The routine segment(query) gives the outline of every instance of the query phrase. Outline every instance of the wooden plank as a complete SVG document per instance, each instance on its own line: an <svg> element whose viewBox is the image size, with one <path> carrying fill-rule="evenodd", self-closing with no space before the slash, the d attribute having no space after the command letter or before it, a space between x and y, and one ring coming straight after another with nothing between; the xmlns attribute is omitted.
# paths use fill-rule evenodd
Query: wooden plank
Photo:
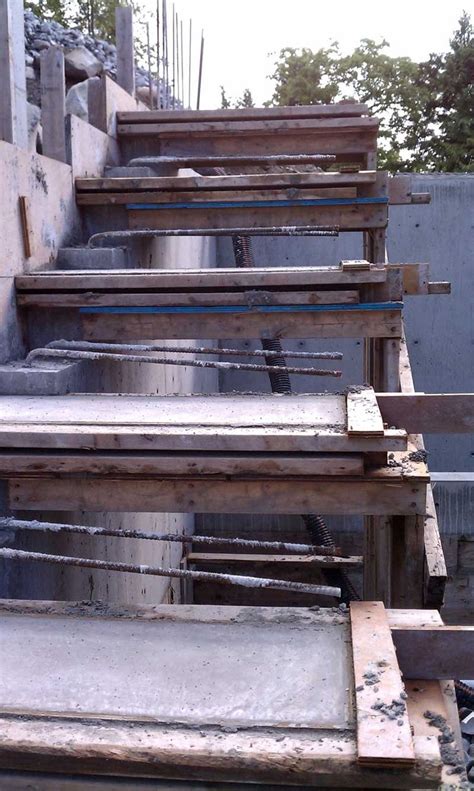
<svg viewBox="0 0 474 791"><path fill-rule="evenodd" d="M282 120L286 119L336 117L346 117L368 115L369 111L368 106L360 103L342 102L338 103L260 108L236 108L221 110L164 110L144 112L127 112L119 111L117 115L120 123L130 124L137 123L185 123L197 121L215 121L273 119Z"/></svg>
<svg viewBox="0 0 474 791"><path fill-rule="evenodd" d="M405 677L411 679L423 678L433 680L470 678L473 669L474 647L474 626L443 626L431 626L392 628L392 635L401 669Z"/></svg>
<svg viewBox="0 0 474 791"><path fill-rule="evenodd" d="M47 478L9 478L8 483L8 508L15 510L84 510L93 512L114 511L201 513L264 513L287 514L316 513L343 515L416 514L423 509L426 486L422 483L414 483L409 479L390 480L338 478L301 479L217 480L201 477L193 479L171 480L156 479L136 480L108 476L96 478L87 476L67 479Z"/></svg>
<svg viewBox="0 0 474 791"><path fill-rule="evenodd" d="M152 270L146 269L128 270L80 270L64 272L46 270L27 275L20 275L15 278L16 289L20 291L30 291L37 290L48 291L56 289L64 291L80 290L89 291L96 289L126 290L131 289L137 291L151 289L156 290L207 289L280 288L316 287L320 285L345 285L350 287L354 284L367 283L382 283L386 281L386 270L373 268L369 271L354 273L341 272L340 267L286 267L281 267L258 267L246 269L231 268L203 269L186 268L174 270Z"/></svg>
<svg viewBox="0 0 474 791"><path fill-rule="evenodd" d="M357 189L353 187L329 187L324 189L320 187L305 188L290 187L283 189L275 189L267 188L247 190L224 190L206 191L202 190L182 191L116 191L76 192L76 204L83 206L107 205L114 206L145 204L149 207L154 205L162 212L164 204L176 204L176 208L181 209L182 204L196 204L200 206L208 203L212 209L214 203L224 207L229 203L235 203L239 207L244 203L254 203L256 208L261 208L257 202L275 201L296 203L298 201L341 199L348 200L357 198Z"/></svg>
<svg viewBox="0 0 474 791"><path fill-rule="evenodd" d="M371 265L368 261L360 260L343 260L339 263L343 271L361 271L370 270Z"/></svg>
<svg viewBox="0 0 474 791"><path fill-rule="evenodd" d="M28 196L21 196L19 198L19 208L22 232L23 246L25 258L30 258L32 255L32 231L30 219L30 202Z"/></svg>
<svg viewBox="0 0 474 791"><path fill-rule="evenodd" d="M283 292L264 290L254 290L245 292L192 292L188 293L156 292L114 292L104 293L98 292L42 293L34 292L17 294L17 304L21 306L52 307L109 306L208 306L219 305L223 306L240 305L303 305L326 304L353 304L359 302L359 292L355 290L321 291L295 291Z"/></svg>
<svg viewBox="0 0 474 791"><path fill-rule="evenodd" d="M228 312L219 314L205 313L194 314L190 313L134 313L129 308L125 323L122 313L83 313L81 320L83 338L92 341L114 341L156 339L193 339L197 338L220 339L224 337L239 339L273 337L303 339L308 338L376 338L399 337L401 330L401 310L360 311L354 310L347 312L335 310L325 313L305 312L265 313L256 309L244 312ZM98 307L89 309L99 311Z"/></svg>
<svg viewBox="0 0 474 791"><path fill-rule="evenodd" d="M402 767L415 764L415 754L405 700L405 692L385 608L381 602L351 602L350 609L357 722L357 744L358 762L365 766L379 766Z"/></svg>
<svg viewBox="0 0 474 791"><path fill-rule="evenodd" d="M65 122L66 109L65 104L65 86L64 55L61 47L51 46L40 53L41 101L41 113L43 154L61 162L67 162L67 150L66 145Z"/></svg>
<svg viewBox="0 0 474 791"><path fill-rule="evenodd" d="M208 190L244 190L268 188L272 189L322 187L345 187L376 182L376 171L359 171L355 173L323 172L310 173L269 173L246 175L221 175L203 176L198 174L191 176L161 177L79 178L75 180L76 192L123 192L155 191Z"/></svg>
<svg viewBox="0 0 474 791"><path fill-rule="evenodd" d="M391 205L420 204L428 204L432 201L430 193L418 193L412 192L412 175L396 175L389 178L389 197Z"/></svg>
<svg viewBox="0 0 474 791"><path fill-rule="evenodd" d="M221 478L231 475L235 477L304 477L341 475L360 476L364 475L364 460L361 454L269 454L255 453L250 456L215 453L211 454L182 453L178 455L154 452L150 454L96 453L92 456L80 453L56 454L41 451L35 454L11 453L0 451L0 461L3 475L12 476L26 475L32 477L48 475L55 473L64 475L83 473L95 475L109 475L124 474L139 478L159 475L165 477L206 475Z"/></svg>
<svg viewBox="0 0 474 791"><path fill-rule="evenodd" d="M335 135L330 130L318 135L316 141L314 130L275 131L266 129L245 134L245 150L246 156L306 154L310 152L318 154L329 154L336 157L336 163L342 162L355 164L362 169L375 170L375 160L369 156L375 152L377 143L377 129L348 129ZM122 144L126 147L138 142L129 152L133 155L191 156L201 155L210 156L233 156L242 154L242 144L241 135L233 134L172 135L133 135L122 137Z"/></svg>
<svg viewBox="0 0 474 791"><path fill-rule="evenodd" d="M428 293L430 294L447 295L451 294L451 282L447 281L430 281L428 284Z"/></svg>
<svg viewBox="0 0 474 791"><path fill-rule="evenodd" d="M457 394L453 393L431 394L409 393L377 393L376 397L384 422L391 426L403 427L410 434L429 434L470 433L474 431L474 393Z"/></svg>
<svg viewBox="0 0 474 791"><path fill-rule="evenodd" d="M199 208L199 204L192 208L180 208L178 212L175 207L144 209L132 208L128 209L128 222L131 229L157 230L162 229L174 230L183 228L194 229L202 228L215 229L242 227L248 228L263 227L271 228L281 225L299 228L316 224L324 228L337 228L341 230L361 231L367 228L385 228L388 221L387 204L370 203L356 204L352 203L339 205L286 205L283 200L280 206L261 206L257 209L250 201L248 206L225 207L211 206Z"/></svg>
<svg viewBox="0 0 474 791"><path fill-rule="evenodd" d="M384 427L381 413L373 388L368 387L349 390L346 398L347 412L347 428L349 436L355 435L364 436L368 435L375 436L383 436L384 432Z"/></svg>
<svg viewBox="0 0 474 791"><path fill-rule="evenodd" d="M282 566L280 573L284 573L284 568L289 566L306 570L308 566L345 567L357 567L363 565L363 558L358 556L343 557L335 556L301 555L275 555L250 553L246 554L188 552L187 557L187 562L200 567L218 564L229 566L234 565L240 566L244 565L261 566Z"/></svg>
<svg viewBox="0 0 474 791"><path fill-rule="evenodd" d="M133 10L131 6L117 6L115 10L115 16L117 67L117 84L134 97L135 92L135 68L134 45L133 20Z"/></svg>
<svg viewBox="0 0 474 791"><path fill-rule="evenodd" d="M322 135L326 134L332 137L349 132L353 133L370 131L376 133L379 125L379 119L374 117L350 117L346 118L293 118L290 123L286 120L276 119L272 120L232 121L202 121L175 123L171 121L164 123L118 123L118 135L139 137L146 136L162 137L183 136L212 136L227 135L240 136L261 134L297 135L310 132L314 135Z"/></svg>

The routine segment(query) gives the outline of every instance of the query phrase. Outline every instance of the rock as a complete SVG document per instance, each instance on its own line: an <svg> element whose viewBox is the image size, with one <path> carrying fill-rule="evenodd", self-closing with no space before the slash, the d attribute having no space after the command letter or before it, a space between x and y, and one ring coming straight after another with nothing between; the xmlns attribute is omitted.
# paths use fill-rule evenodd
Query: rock
<svg viewBox="0 0 474 791"><path fill-rule="evenodd" d="M471 711L468 715L463 718L461 722L461 732L464 737L470 737L474 736L474 711Z"/></svg>
<svg viewBox="0 0 474 791"><path fill-rule="evenodd" d="M25 64L28 68L28 66L32 66L34 62L34 58L30 55L31 54L25 53Z"/></svg>
<svg viewBox="0 0 474 791"><path fill-rule="evenodd" d="M471 743L471 744L468 750L468 753L470 757L474 758L474 743Z"/></svg>
<svg viewBox="0 0 474 791"><path fill-rule="evenodd" d="M25 72L26 80L36 80L36 73L34 69L30 66L25 67Z"/></svg>
<svg viewBox="0 0 474 791"><path fill-rule="evenodd" d="M69 90L66 97L66 113L75 115L88 122L88 86L89 80L86 80L73 85Z"/></svg>
<svg viewBox="0 0 474 791"><path fill-rule="evenodd" d="M90 52L84 46L79 46L65 53L65 71L67 76L75 80L82 80L96 76L102 72L103 67L100 61Z"/></svg>
<svg viewBox="0 0 474 791"><path fill-rule="evenodd" d="M149 106L150 102L150 95L148 86L146 87L138 87L136 90L136 95L139 100L148 106ZM156 107L156 86L152 86L152 95L153 107Z"/></svg>
<svg viewBox="0 0 474 791"><path fill-rule="evenodd" d="M41 113L40 108L28 102L27 103L27 116L28 138L28 150L34 152L41 150L42 140Z"/></svg>
<svg viewBox="0 0 474 791"><path fill-rule="evenodd" d="M40 51L47 49L51 46L50 42L42 39L34 39L32 43L32 47L39 52Z"/></svg>
<svg viewBox="0 0 474 791"><path fill-rule="evenodd" d="M470 769L468 773L468 779L470 783L474 783L474 767Z"/></svg>

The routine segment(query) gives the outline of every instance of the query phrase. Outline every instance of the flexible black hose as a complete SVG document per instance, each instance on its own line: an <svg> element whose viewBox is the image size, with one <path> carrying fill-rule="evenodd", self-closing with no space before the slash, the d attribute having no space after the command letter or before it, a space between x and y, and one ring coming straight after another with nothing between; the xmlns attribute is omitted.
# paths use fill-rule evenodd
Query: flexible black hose
<svg viewBox="0 0 474 791"><path fill-rule="evenodd" d="M334 546L335 542L324 520L320 515L308 514L301 517L307 529L313 544L324 546ZM346 603L360 598L344 570L324 570L323 575L326 580L331 580L331 584L341 588L341 600ZM238 236L233 236L232 239L235 263L237 267L249 268L254 266L250 237ZM290 394L292 390L289 374L285 371L280 372L273 372L269 374L272 392L282 394ZM286 363L280 339L262 339L261 343L264 350L281 352L281 356L269 358L273 366L285 366Z"/></svg>

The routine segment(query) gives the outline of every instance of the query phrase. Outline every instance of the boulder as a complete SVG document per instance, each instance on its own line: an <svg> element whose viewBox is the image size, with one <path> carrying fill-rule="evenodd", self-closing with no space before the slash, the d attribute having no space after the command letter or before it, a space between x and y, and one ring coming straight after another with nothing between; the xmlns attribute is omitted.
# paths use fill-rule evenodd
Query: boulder
<svg viewBox="0 0 474 791"><path fill-rule="evenodd" d="M66 98L66 113L75 115L88 122L88 86L89 80L85 80L72 86L67 93Z"/></svg>
<svg viewBox="0 0 474 791"><path fill-rule="evenodd" d="M80 46L65 52L65 70L66 76L73 80L80 81L96 76L102 72L103 67L100 61L90 52L84 46Z"/></svg>
<svg viewBox="0 0 474 791"><path fill-rule="evenodd" d="M27 117L28 139L28 150L32 152L41 151L42 130L41 123L41 112L40 108L33 104L27 101Z"/></svg>

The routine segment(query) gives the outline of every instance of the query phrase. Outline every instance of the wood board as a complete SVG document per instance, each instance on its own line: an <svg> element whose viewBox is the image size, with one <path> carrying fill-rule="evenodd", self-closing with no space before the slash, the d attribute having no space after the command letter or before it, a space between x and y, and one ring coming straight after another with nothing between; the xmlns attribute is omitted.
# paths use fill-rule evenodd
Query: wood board
<svg viewBox="0 0 474 791"><path fill-rule="evenodd" d="M401 767L415 764L415 754L406 703L406 695L393 643L388 619L383 604L379 602L351 602L350 611L357 723L357 742L358 762L366 766L384 766Z"/></svg>

